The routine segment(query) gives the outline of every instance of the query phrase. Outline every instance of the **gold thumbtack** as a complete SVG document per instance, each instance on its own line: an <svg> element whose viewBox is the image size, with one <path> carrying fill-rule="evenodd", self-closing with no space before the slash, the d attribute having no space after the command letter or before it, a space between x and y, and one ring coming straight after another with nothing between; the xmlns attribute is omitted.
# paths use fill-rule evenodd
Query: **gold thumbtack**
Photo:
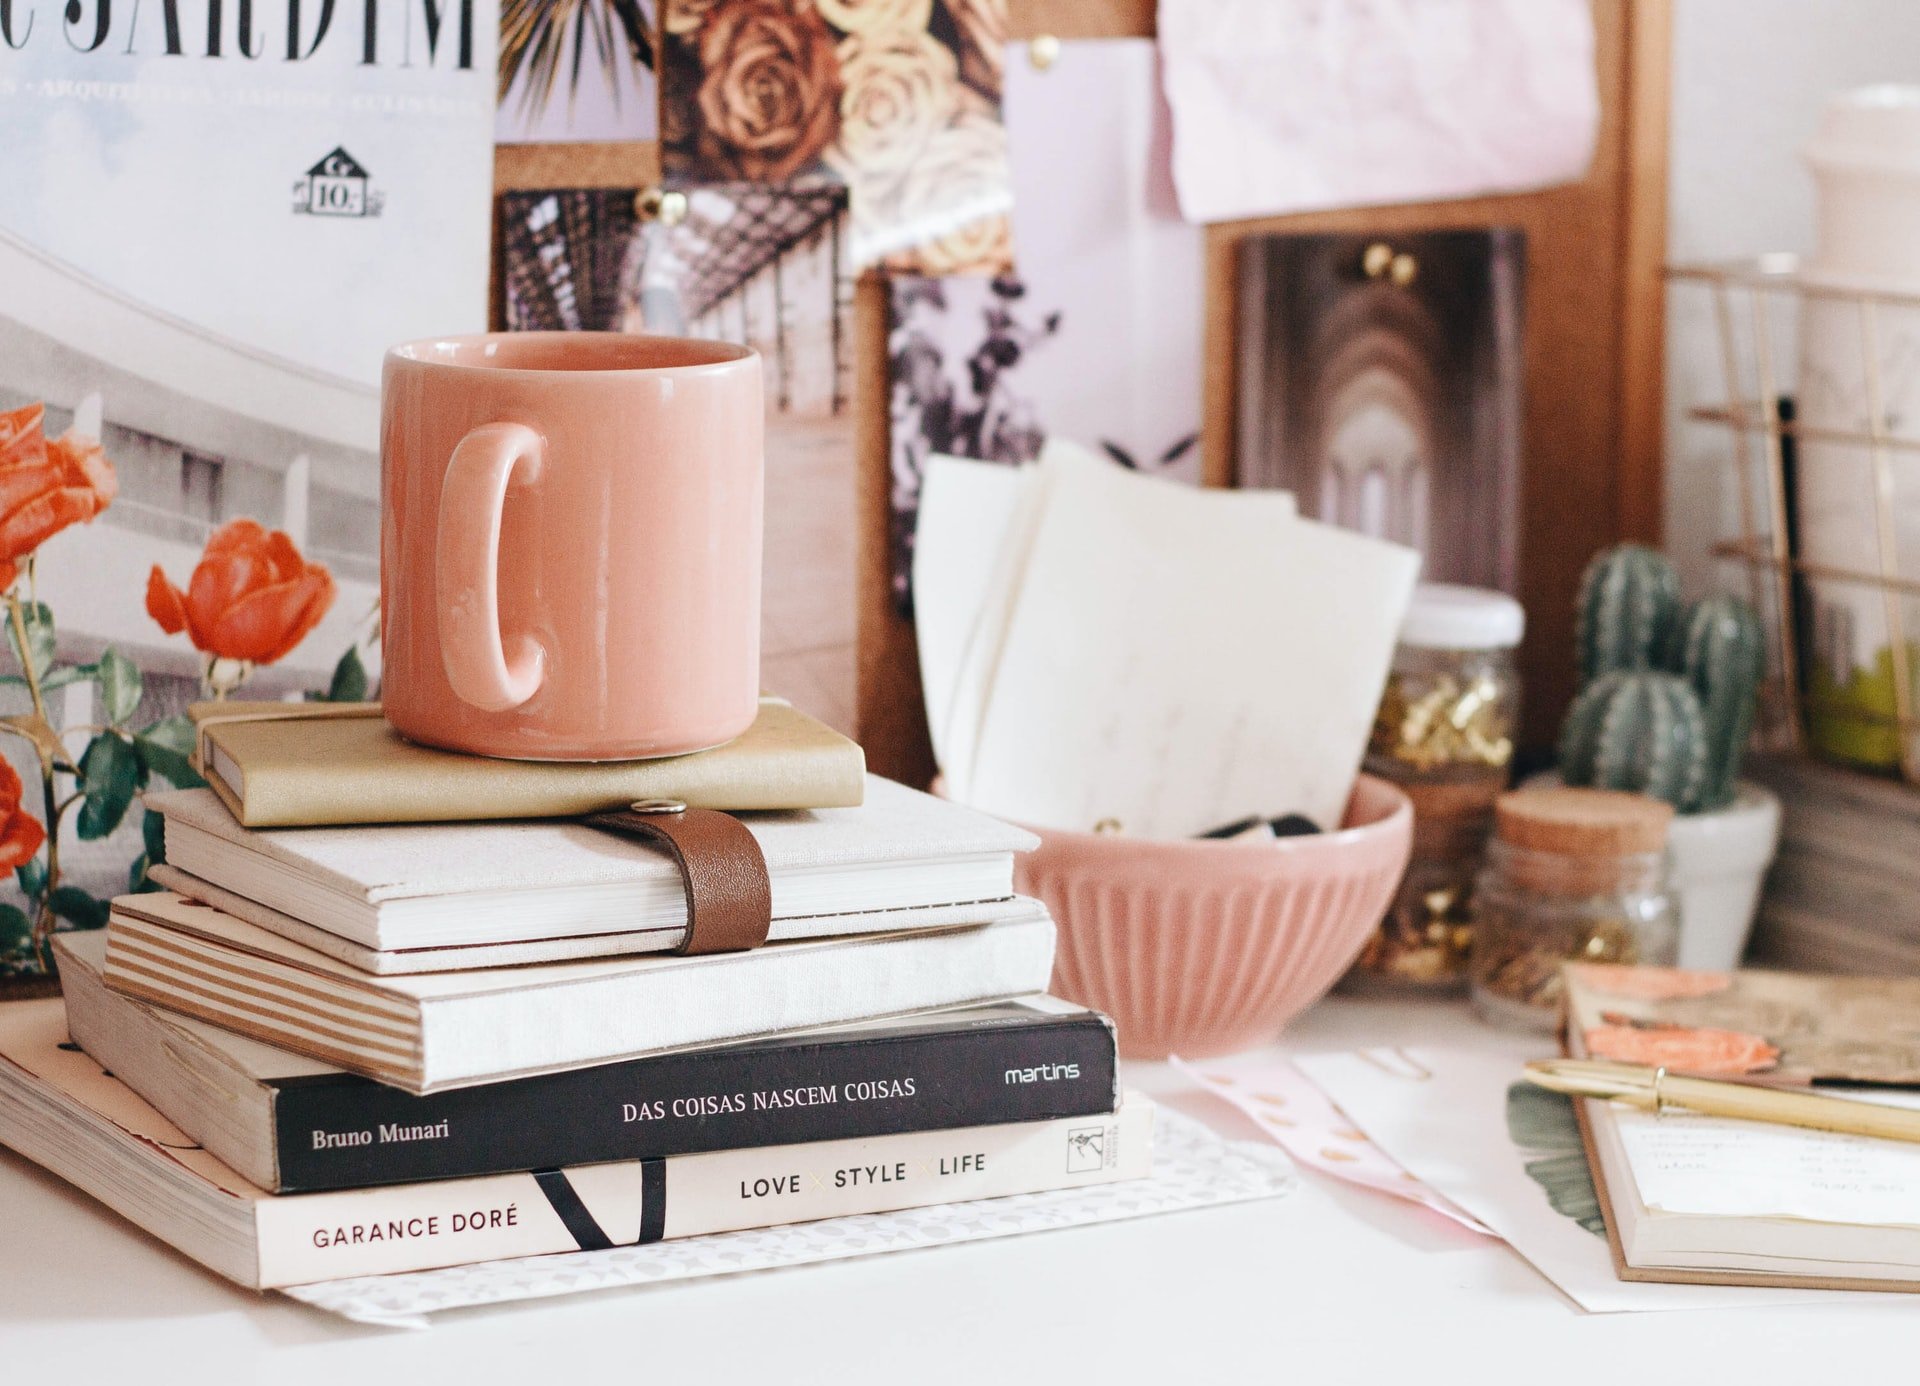
<svg viewBox="0 0 1920 1386"><path fill-rule="evenodd" d="M1030 65L1036 70L1044 72L1052 68L1058 60L1061 50L1060 38L1052 34L1041 34L1035 36L1030 40L1028 48Z"/></svg>
<svg viewBox="0 0 1920 1386"><path fill-rule="evenodd" d="M1417 259L1412 255L1402 252L1393 256L1388 267L1388 277L1393 284L1399 287L1407 287L1416 279L1418 271Z"/></svg>
<svg viewBox="0 0 1920 1386"><path fill-rule="evenodd" d="M1377 279L1386 274L1394 258L1394 253L1390 245L1384 242L1374 242L1366 247L1362 259L1362 268L1367 278Z"/></svg>

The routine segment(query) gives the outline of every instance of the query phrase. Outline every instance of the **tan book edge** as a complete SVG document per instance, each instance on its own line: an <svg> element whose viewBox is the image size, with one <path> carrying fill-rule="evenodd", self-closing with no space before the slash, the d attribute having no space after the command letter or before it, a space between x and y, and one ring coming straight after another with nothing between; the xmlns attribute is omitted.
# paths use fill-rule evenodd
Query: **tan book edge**
<svg viewBox="0 0 1920 1386"><path fill-rule="evenodd" d="M508 762L438 750L408 742L384 722L378 704L199 703L190 710L197 726L196 766L237 820L248 828L574 816L647 798L676 798L692 806L744 811L856 806L864 796L865 757L857 744L778 698L767 696L753 726L739 738L713 750L655 760L608 763Z"/></svg>

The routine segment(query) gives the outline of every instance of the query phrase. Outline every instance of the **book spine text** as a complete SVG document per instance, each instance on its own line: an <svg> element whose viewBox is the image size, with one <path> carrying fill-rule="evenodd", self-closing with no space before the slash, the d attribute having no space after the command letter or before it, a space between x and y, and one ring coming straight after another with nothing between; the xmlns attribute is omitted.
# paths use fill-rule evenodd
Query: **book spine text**
<svg viewBox="0 0 1920 1386"><path fill-rule="evenodd" d="M1145 1176L1150 1170L1152 1104L1131 1096L1111 1115L743 1151L733 1150L514 1175L266 1199L256 1205L260 1288L646 1242L1110 1182Z"/></svg>
<svg viewBox="0 0 1920 1386"><path fill-rule="evenodd" d="M687 1052L418 1097L362 1078L293 1079L277 1084L274 1105L280 1191L311 1191L862 1137L1112 1112L1118 1096L1113 1032L1102 1018L1085 1012L985 1025Z"/></svg>

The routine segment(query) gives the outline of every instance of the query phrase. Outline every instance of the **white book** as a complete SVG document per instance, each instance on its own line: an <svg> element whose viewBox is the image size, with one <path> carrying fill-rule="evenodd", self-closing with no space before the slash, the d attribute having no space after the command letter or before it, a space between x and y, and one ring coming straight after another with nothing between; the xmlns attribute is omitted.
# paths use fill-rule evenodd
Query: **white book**
<svg viewBox="0 0 1920 1386"><path fill-rule="evenodd" d="M1050 979L1056 931L1042 904L1029 901L1023 913L989 924L767 944L751 952L690 956L667 954L399 976L374 976L196 901L161 891L116 899L108 928L105 976L112 989L419 1094L696 1046L1044 991Z"/></svg>
<svg viewBox="0 0 1920 1386"><path fill-rule="evenodd" d="M145 803L166 818L166 860L178 869L272 911L376 952L483 946L623 933L634 936L632 951L667 951L684 935L685 893L678 870L662 848L580 823L551 820L268 829L244 829L210 789L150 794ZM740 815L762 849L771 879L773 941L901 927L888 912L1005 900L1013 895L1013 856L1036 845L1033 836L975 811L871 775L861 807ZM272 928L270 916L252 922Z"/></svg>
<svg viewBox="0 0 1920 1386"><path fill-rule="evenodd" d="M58 999L0 1007L0 1140L201 1263L242 1285L264 1288L640 1243L1140 1178L1151 1172L1152 1105L1131 1093L1113 1115L570 1167L566 1169L302 1195L270 1195L222 1164L84 1054L65 1046L66 1026Z"/></svg>

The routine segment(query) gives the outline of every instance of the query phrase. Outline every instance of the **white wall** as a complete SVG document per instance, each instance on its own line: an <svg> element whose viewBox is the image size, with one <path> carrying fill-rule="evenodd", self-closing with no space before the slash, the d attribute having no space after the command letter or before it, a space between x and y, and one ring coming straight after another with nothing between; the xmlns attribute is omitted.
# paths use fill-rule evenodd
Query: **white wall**
<svg viewBox="0 0 1920 1386"><path fill-rule="evenodd" d="M1673 262L1748 256L1775 249L1807 253L1812 249L1812 184L1794 150L1814 129L1824 97L1833 90L1882 81L1920 82L1920 0L1675 0L1668 257ZM1711 544L1739 528L1728 432L1683 418L1689 404L1723 399L1725 392L1710 301L1702 287L1682 285L1669 288L1668 300L1666 540L1690 592L1741 576L1708 556Z"/></svg>

